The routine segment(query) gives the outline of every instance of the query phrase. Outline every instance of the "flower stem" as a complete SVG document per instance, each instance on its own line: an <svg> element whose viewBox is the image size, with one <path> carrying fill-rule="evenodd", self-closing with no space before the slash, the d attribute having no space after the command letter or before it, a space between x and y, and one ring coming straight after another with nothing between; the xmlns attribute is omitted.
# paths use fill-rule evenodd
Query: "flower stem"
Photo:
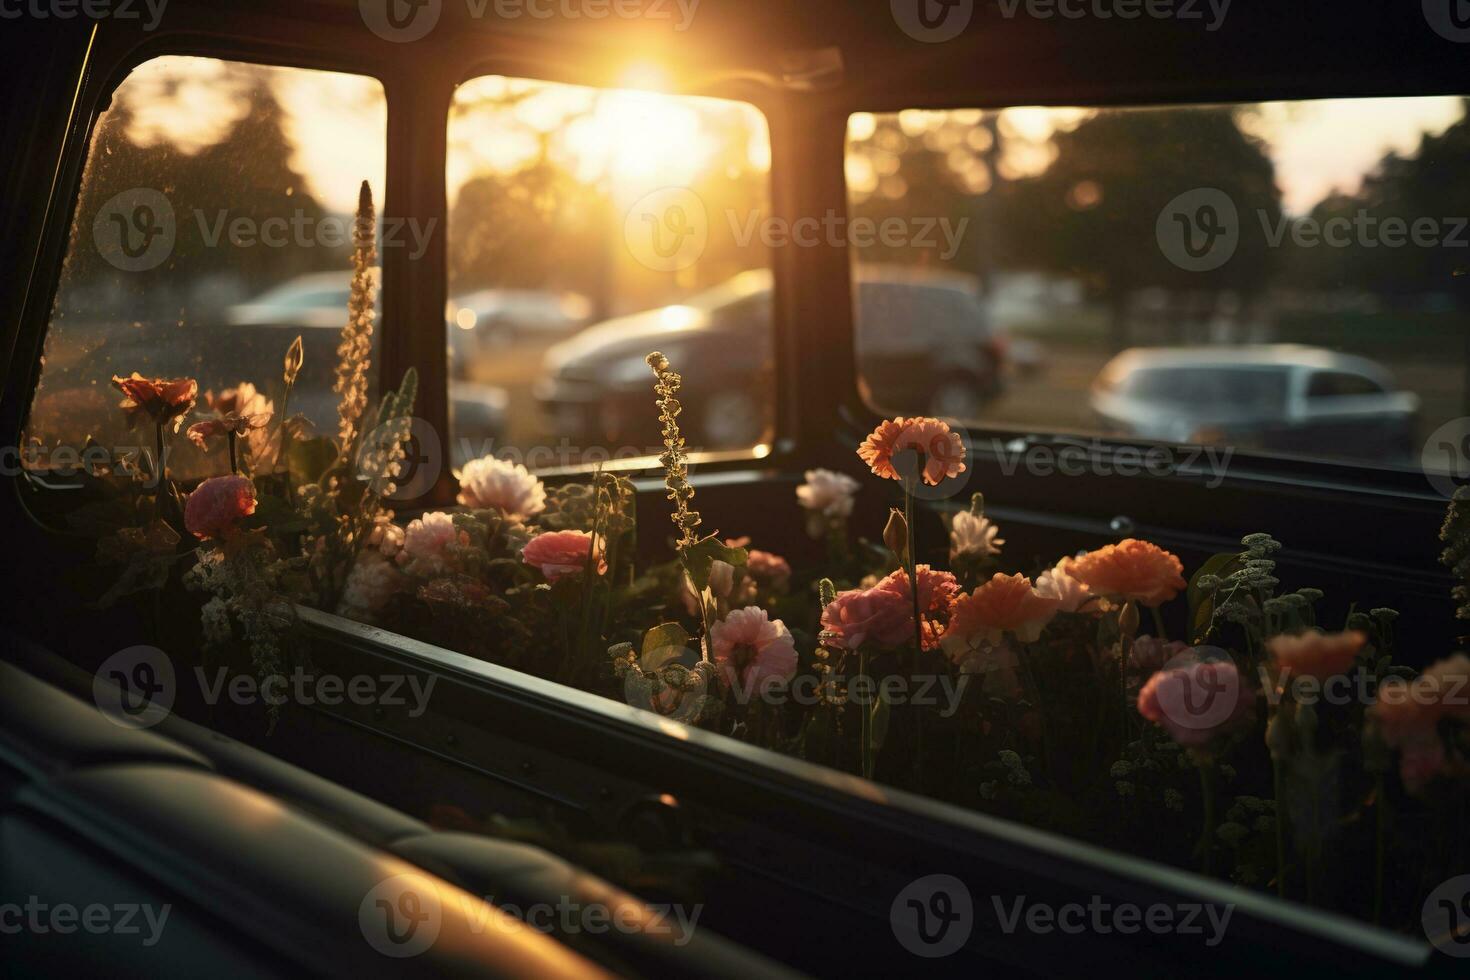
<svg viewBox="0 0 1470 980"><path fill-rule="evenodd" d="M1283 798L1283 782L1279 760L1272 754L1273 795L1276 805L1275 828L1275 841L1277 872L1277 895L1282 899L1286 898L1285 805Z"/></svg>
<svg viewBox="0 0 1470 980"><path fill-rule="evenodd" d="M907 573L909 577L915 638L915 645L908 673L910 685L915 684L923 649L922 623L920 614L919 581L917 576L916 539L914 519L914 478L907 478L903 481L906 535L906 547ZM916 786L922 787L923 771L923 713L914 708L914 770Z"/></svg>
<svg viewBox="0 0 1470 980"><path fill-rule="evenodd" d="M234 475L239 475L237 445L237 435L232 431L227 431L227 437L231 474Z"/></svg>
<svg viewBox="0 0 1470 980"><path fill-rule="evenodd" d="M1200 846L1202 854L1202 872L1207 875L1211 874L1213 842L1215 818L1215 805L1213 771L1213 761L1198 765L1200 777L1204 817Z"/></svg>
<svg viewBox="0 0 1470 980"><path fill-rule="evenodd" d="M860 759L861 771L864 778L871 779L873 774L872 731L871 705L858 705L860 713ZM866 688L869 665L869 658L866 651L860 650L858 676L864 679L864 685Z"/></svg>
<svg viewBox="0 0 1470 980"><path fill-rule="evenodd" d="M1383 774L1380 770L1376 777L1375 786L1375 872L1374 925L1381 924L1383 900L1386 841L1385 782Z"/></svg>
<svg viewBox="0 0 1470 980"><path fill-rule="evenodd" d="M1155 626L1158 641L1167 642L1167 632L1164 625L1159 605L1149 606Z"/></svg>

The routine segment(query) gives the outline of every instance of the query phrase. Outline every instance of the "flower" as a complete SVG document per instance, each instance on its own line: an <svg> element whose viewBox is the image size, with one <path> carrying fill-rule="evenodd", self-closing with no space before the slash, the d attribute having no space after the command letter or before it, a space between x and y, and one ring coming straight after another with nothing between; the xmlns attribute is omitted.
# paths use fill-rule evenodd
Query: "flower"
<svg viewBox="0 0 1470 980"><path fill-rule="evenodd" d="M856 650L870 641L882 647L897 646L913 636L911 601L897 592L876 588L843 591L823 609L821 624L823 630L833 635L830 644L848 650Z"/></svg>
<svg viewBox="0 0 1470 980"><path fill-rule="evenodd" d="M586 569L589 553L595 555L595 573L600 575L606 572L607 568L599 541L594 549L594 538L586 532L575 530L565 530L542 533L532 538L523 549L522 562L537 568L550 583L566 575L581 573Z"/></svg>
<svg viewBox="0 0 1470 980"><path fill-rule="evenodd" d="M234 529L238 521L254 513L256 506L256 494L254 485L249 479L239 476L221 476L204 480L187 498L184 516L186 529L200 539L218 537Z"/></svg>
<svg viewBox="0 0 1470 980"><path fill-rule="evenodd" d="M127 416L130 426L145 417L155 425L161 426L173 420L175 433L182 423L182 417L193 408L197 398L198 387L195 379L145 379L135 371L129 378L114 376L111 381L126 397L120 406Z"/></svg>
<svg viewBox="0 0 1470 980"><path fill-rule="evenodd" d="M1176 556L1148 542L1130 538L1065 562L1064 571L1082 583L1095 595L1107 595L1138 602L1146 606L1155 607L1174 598L1187 585L1182 576L1183 566Z"/></svg>
<svg viewBox="0 0 1470 980"><path fill-rule="evenodd" d="M950 556L951 562L964 555L987 557L1000 554L1004 539L998 539L999 528L983 516L978 516L968 511L962 511L953 515L950 524Z"/></svg>
<svg viewBox="0 0 1470 980"><path fill-rule="evenodd" d="M936 571L927 565L920 565L915 568L919 583L919 609L922 626L923 647L927 650L937 649L945 626L951 608L961 589L954 575L945 571ZM912 630L912 607L913 599L908 576L905 570L898 569L873 586L878 590L888 591L901 596L909 610L909 629Z"/></svg>
<svg viewBox="0 0 1470 980"><path fill-rule="evenodd" d="M236 436L247 435L265 427L273 414L273 404L256 390L253 384L244 382L234 388L225 389L217 395L212 391L204 393L204 402L216 416L191 425L187 431L188 438L202 450L209 439L228 433ZM252 438L250 444L252 454L268 440Z"/></svg>
<svg viewBox="0 0 1470 980"><path fill-rule="evenodd" d="M910 449L916 450L922 458L922 479L928 485L936 485L965 471L963 442L942 420L926 417L898 418L881 423L863 442L857 452L874 474L882 478L900 480L905 477L893 467L893 455Z"/></svg>
<svg viewBox="0 0 1470 980"><path fill-rule="evenodd" d="M372 622L376 614L383 609L394 594L399 591L402 577L395 564L377 550L364 550L357 559L348 575L336 614L363 622Z"/></svg>
<svg viewBox="0 0 1470 980"><path fill-rule="evenodd" d="M1134 638L1130 646L1126 664L1126 668L1129 673L1145 679L1164 667L1167 663L1189 650L1188 646L1180 641L1167 641L1145 634Z"/></svg>
<svg viewBox="0 0 1470 980"><path fill-rule="evenodd" d="M985 695L1006 698L1015 698L1023 692L1018 674L1019 658L1011 646L1003 641L995 645L985 644L961 650L958 646L954 648L958 654L957 666L962 675L980 675Z"/></svg>
<svg viewBox="0 0 1470 980"><path fill-rule="evenodd" d="M944 643L945 652L957 662L982 642L999 643L1007 631L1023 642L1034 642L1059 609L1059 599L1037 593L1029 578L1019 574L1011 575L996 573L991 580L967 595L961 596L955 601Z"/></svg>
<svg viewBox="0 0 1470 980"><path fill-rule="evenodd" d="M476 509L497 508L514 520L524 521L544 510L546 503L546 488L524 465L502 460L489 455L466 463L460 475L460 492L457 499L461 505Z"/></svg>
<svg viewBox="0 0 1470 980"><path fill-rule="evenodd" d="M396 524L390 514L384 512L375 517L374 523L366 538L366 546L377 549L385 558L394 559L405 544L405 530Z"/></svg>
<svg viewBox="0 0 1470 980"><path fill-rule="evenodd" d="M1434 663L1412 682L1391 677L1379 686L1376 702L1367 709L1385 743L1400 750L1400 775L1408 792L1417 794L1446 767L1444 744L1438 728L1442 719L1451 718L1470 723L1470 658L1461 653Z"/></svg>
<svg viewBox="0 0 1470 980"><path fill-rule="evenodd" d="M1093 598L1091 590L1069 572L1068 565L1072 559L1064 558L1052 568L1041 573L1036 580L1037 591L1041 594L1057 598L1060 602L1059 611L1069 613L1076 613Z"/></svg>
<svg viewBox="0 0 1470 980"><path fill-rule="evenodd" d="M468 543L468 534L455 526L452 514L447 512L431 512L410 522L405 530L401 549L395 558L409 573L427 577L442 572L448 564L447 550L450 545Z"/></svg>
<svg viewBox="0 0 1470 980"><path fill-rule="evenodd" d="M851 514L854 506L854 497L859 488L858 482L846 474L826 469L818 468L804 472L806 483L796 489L796 495L801 506L817 515L830 519L848 518Z"/></svg>
<svg viewBox="0 0 1470 980"><path fill-rule="evenodd" d="M1282 674L1284 680L1291 675L1310 677L1320 681L1345 673L1352 667L1367 638L1363 631L1351 630L1343 633L1327 634L1311 631L1296 635L1278 635L1268 641L1267 646Z"/></svg>
<svg viewBox="0 0 1470 980"><path fill-rule="evenodd" d="M792 570L788 562L778 555L756 549L749 549L745 571L762 588L770 591L784 592L789 585Z"/></svg>
<svg viewBox="0 0 1470 980"><path fill-rule="evenodd" d="M1209 660L1201 658L1156 672L1144 685L1137 698L1137 709L1142 716L1165 729L1174 741L1186 748L1202 748L1216 738L1234 729L1249 713L1253 700L1252 694L1234 663L1228 660Z"/></svg>
<svg viewBox="0 0 1470 980"><path fill-rule="evenodd" d="M787 680L794 676L797 664L797 656L793 638L781 620L769 620L766 610L753 606L731 611L725 618L711 627L710 636L713 660L726 684L733 685L737 683L747 692L763 684L767 678Z"/></svg>

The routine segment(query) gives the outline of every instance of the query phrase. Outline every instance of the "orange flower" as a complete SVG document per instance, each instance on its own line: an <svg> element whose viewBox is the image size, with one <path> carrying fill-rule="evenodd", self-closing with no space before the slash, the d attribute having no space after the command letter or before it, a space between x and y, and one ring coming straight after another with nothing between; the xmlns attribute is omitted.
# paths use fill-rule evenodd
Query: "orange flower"
<svg viewBox="0 0 1470 980"><path fill-rule="evenodd" d="M135 425L140 418L146 417L156 425L163 425L173 419L175 432L182 423L182 416L192 409L197 398L197 382L193 379L146 379L135 372L128 378L114 376L112 382L126 397L120 406L128 416L130 425Z"/></svg>
<svg viewBox="0 0 1470 980"><path fill-rule="evenodd" d="M1154 607L1172 599L1186 587L1182 564L1176 556L1150 543L1131 538L1114 545L1109 545L1066 562L1065 572L1083 583L1093 594L1112 596Z"/></svg>
<svg viewBox="0 0 1470 980"><path fill-rule="evenodd" d="M1362 631L1353 630L1341 633L1327 634L1311 631L1292 636L1280 635L1269 640L1267 646L1286 679L1292 676L1312 677L1320 681L1345 673L1350 669L1367 638Z"/></svg>
<svg viewBox="0 0 1470 980"><path fill-rule="evenodd" d="M922 475L924 483L936 485L965 471L963 442L942 420L926 417L898 418L881 423L864 441L856 452L868 464L873 473L881 478L900 480L904 477L893 467L893 455L913 448L922 458Z"/></svg>
<svg viewBox="0 0 1470 980"><path fill-rule="evenodd" d="M969 595L960 596L956 601L951 614L949 626L942 642L947 653L956 660L983 642L998 643L1006 632L1014 633L1021 642L1034 642L1058 611L1061 603L1059 598L1039 594L1027 576L997 574Z"/></svg>

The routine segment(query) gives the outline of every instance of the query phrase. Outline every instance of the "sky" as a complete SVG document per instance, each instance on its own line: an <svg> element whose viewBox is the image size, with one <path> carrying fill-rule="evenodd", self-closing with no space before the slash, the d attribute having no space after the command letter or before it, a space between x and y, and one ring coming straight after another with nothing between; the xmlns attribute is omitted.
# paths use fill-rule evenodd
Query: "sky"
<svg viewBox="0 0 1470 980"><path fill-rule="evenodd" d="M730 112L744 117L749 165L760 172L770 168L769 139L763 120L753 108L736 103L625 90L599 90L490 76L467 82L457 93L450 132L450 199L470 176L483 169L513 170L536 153L540 136L551 134L554 155L585 181L607 180L618 197L648 188L689 184L716 158ZM1267 143L1287 212L1302 215L1331 191L1353 192L1385 152L1413 153L1424 134L1441 132L1461 117L1461 100L1452 96L1263 103L1250 128ZM368 178L380 194L385 164L386 108L378 81L346 74L290 69L262 69L285 112L286 132L294 147L292 166L305 175L311 193L332 211L351 212L360 179ZM122 90L135 114L129 138L145 143L168 138L187 150L214 142L234 124L240 111L239 80L221 62L199 58L165 57L140 65ZM1083 108L1016 107L1002 112L1000 130L1011 146L1001 166L1008 177L1042 170L1050 163L1048 136L1058 127L1072 127L1089 113ZM974 128L979 111L911 112L900 114L904 134L934 146L929 131ZM950 148L957 173L978 193L988 187L988 176L975 168L978 142ZM875 172L867 162L848 167L852 178L903 190L901 175L885 172L881 158ZM871 131L873 117L858 113L849 127L855 137ZM523 96L513 107L496 107L491 100L509 93Z"/></svg>

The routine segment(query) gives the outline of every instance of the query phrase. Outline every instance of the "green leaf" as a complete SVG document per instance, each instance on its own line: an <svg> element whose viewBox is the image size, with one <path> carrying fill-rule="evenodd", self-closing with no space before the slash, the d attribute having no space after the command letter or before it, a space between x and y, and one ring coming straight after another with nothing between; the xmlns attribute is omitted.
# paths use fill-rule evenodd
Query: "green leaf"
<svg viewBox="0 0 1470 980"><path fill-rule="evenodd" d="M738 567L746 565L749 555L745 548L733 548L726 545L717 537L712 535L697 542L685 551L684 558L686 568L697 592L702 593L708 586L711 568L714 561L719 560Z"/></svg>
<svg viewBox="0 0 1470 980"><path fill-rule="evenodd" d="M641 651L640 665L646 670L656 670L688 649L690 638L682 626L677 623L665 623L651 629L645 634Z"/></svg>
<svg viewBox="0 0 1470 980"><path fill-rule="evenodd" d="M1208 629L1213 619L1214 607L1213 598L1205 595L1198 585L1199 580L1206 575L1213 575L1222 579L1233 571L1232 565L1239 565L1241 561L1239 553L1221 553L1213 556L1203 563L1191 578L1186 592L1192 641L1201 637Z"/></svg>
<svg viewBox="0 0 1470 980"><path fill-rule="evenodd" d="M324 437L291 442L288 451L288 466L293 485L298 486L318 482L332 464L337 458L338 452L334 442Z"/></svg>

